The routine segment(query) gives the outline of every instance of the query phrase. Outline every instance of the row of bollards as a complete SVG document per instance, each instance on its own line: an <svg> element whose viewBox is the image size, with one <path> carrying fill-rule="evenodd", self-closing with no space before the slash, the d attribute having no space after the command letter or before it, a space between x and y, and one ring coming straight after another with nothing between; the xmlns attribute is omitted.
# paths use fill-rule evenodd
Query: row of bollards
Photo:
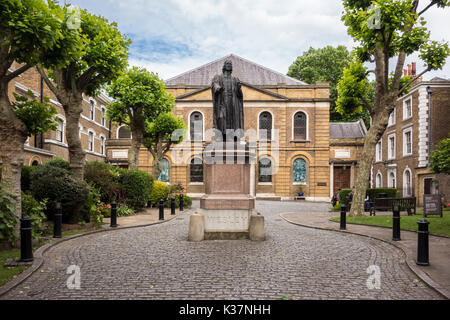
<svg viewBox="0 0 450 320"><path fill-rule="evenodd" d="M418 236L417 255L417 259L416 264L423 266L429 266L429 230L428 232L429 223L426 219L422 219L417 222L418 226ZM393 234L392 241L401 241L400 230L400 207L396 205L393 208L393 226L392 228ZM344 204L341 205L340 220L340 230L346 230L346 218L347 206Z"/></svg>
<svg viewBox="0 0 450 320"><path fill-rule="evenodd" d="M164 200L162 199L160 199L159 204L159 220L164 220ZM175 215L175 199L173 196L170 201L171 215ZM179 199L179 210L182 211L184 210L183 206L184 206L183 200L184 202L183 196L184 195L180 194Z"/></svg>

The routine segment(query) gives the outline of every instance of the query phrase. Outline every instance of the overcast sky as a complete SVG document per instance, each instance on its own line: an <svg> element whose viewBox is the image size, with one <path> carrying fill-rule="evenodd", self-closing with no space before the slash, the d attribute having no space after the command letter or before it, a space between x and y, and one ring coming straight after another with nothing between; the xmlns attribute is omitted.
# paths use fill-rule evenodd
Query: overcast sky
<svg viewBox="0 0 450 320"><path fill-rule="evenodd" d="M310 47L318 48L328 45L345 45L350 49L355 45L347 34L346 28L341 20L343 8L340 0L165 0L68 0L68 2L118 23L119 29L129 37L133 42L130 48L130 64L144 67L159 74L161 78L167 79L204 64L232 53L270 68L282 73L287 73L289 67L295 59ZM444 9L432 8L425 16L433 40L450 40L450 8ZM450 60L443 70L428 73L423 77L427 80L435 76L450 78ZM416 60L419 73L424 64L415 55L407 58L407 64ZM421 7L430 0L422 1Z"/></svg>

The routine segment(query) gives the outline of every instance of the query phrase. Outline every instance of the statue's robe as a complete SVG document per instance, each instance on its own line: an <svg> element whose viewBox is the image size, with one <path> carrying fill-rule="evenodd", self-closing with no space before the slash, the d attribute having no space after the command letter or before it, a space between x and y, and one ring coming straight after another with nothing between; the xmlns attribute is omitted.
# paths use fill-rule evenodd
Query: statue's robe
<svg viewBox="0 0 450 320"><path fill-rule="evenodd" d="M240 82L238 78L231 76L231 85L227 87L224 81L226 76L222 75L217 75L213 78L211 86L213 101L213 128L220 130L224 136L227 129L231 129L235 130L240 129L244 129L243 99L243 95Z"/></svg>

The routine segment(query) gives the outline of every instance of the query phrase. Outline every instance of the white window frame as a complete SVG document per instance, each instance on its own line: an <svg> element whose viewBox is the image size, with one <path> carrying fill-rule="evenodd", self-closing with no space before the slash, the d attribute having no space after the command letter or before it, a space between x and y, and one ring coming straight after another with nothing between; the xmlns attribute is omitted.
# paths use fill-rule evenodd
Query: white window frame
<svg viewBox="0 0 450 320"><path fill-rule="evenodd" d="M376 147L375 162L382 162L383 157L382 152L382 139L381 139L377 142Z"/></svg>
<svg viewBox="0 0 450 320"><path fill-rule="evenodd" d="M378 188L382 188L383 186L383 178L381 172L378 172L375 179L375 187ZM380 177L379 185L378 183L378 177Z"/></svg>
<svg viewBox="0 0 450 320"><path fill-rule="evenodd" d="M389 170L387 173L388 184L388 188L396 188L398 183L397 184L396 170ZM394 178L395 182L393 184L391 178L391 174L395 175L394 176Z"/></svg>
<svg viewBox="0 0 450 320"><path fill-rule="evenodd" d="M105 120L106 112L106 108L103 106L102 105L101 112L101 125L105 127L106 125L106 118Z"/></svg>
<svg viewBox="0 0 450 320"><path fill-rule="evenodd" d="M96 105L95 100L91 99L89 101L89 120L96 122L95 121L95 111Z"/></svg>
<svg viewBox="0 0 450 320"><path fill-rule="evenodd" d="M413 135L412 126L404 129L403 130L402 136L403 146L403 157L410 156L413 154ZM406 135L409 131L410 135L411 142L410 144L411 148L410 153L407 152L407 144Z"/></svg>
<svg viewBox="0 0 450 320"><path fill-rule="evenodd" d="M403 177L402 181L403 187L403 196L406 197L411 197L413 192L412 191L412 174L411 170L407 167L406 167L403 173ZM410 182L410 188L409 191L406 182L406 173L409 172Z"/></svg>
<svg viewBox="0 0 450 320"><path fill-rule="evenodd" d="M205 116L203 112L199 110L196 109L189 113L188 118L188 141L205 141ZM202 139L200 140L191 140L191 130L190 132L191 124L191 117L193 113L194 113L197 112L201 114L202 116Z"/></svg>
<svg viewBox="0 0 450 320"><path fill-rule="evenodd" d="M106 138L102 133L99 137L100 143L100 154L105 155L106 153Z"/></svg>
<svg viewBox="0 0 450 320"><path fill-rule="evenodd" d="M64 143L65 133L65 123L64 119L60 118L59 118L58 122L58 126L56 130L56 136L55 140L58 142ZM60 129L61 135L61 140L58 139L58 134L60 123L61 125L61 131Z"/></svg>
<svg viewBox="0 0 450 320"><path fill-rule="evenodd" d="M93 152L94 152L95 148L95 135L96 135L94 131L92 130L88 130L88 151ZM91 147L91 143L90 138L92 134L92 149Z"/></svg>
<svg viewBox="0 0 450 320"><path fill-rule="evenodd" d="M394 110L390 113L388 123L388 127L392 126L396 124L396 108L394 108Z"/></svg>
<svg viewBox="0 0 450 320"><path fill-rule="evenodd" d="M412 102L412 96L409 96L409 97L403 100L403 120L407 120L411 118L412 118L413 111L411 110L413 109ZM408 100L410 104L410 114L408 114L407 109L407 104Z"/></svg>
<svg viewBox="0 0 450 320"><path fill-rule="evenodd" d="M260 117L262 113L266 112L270 113L272 118L271 121L272 128L271 131L271 139L267 139L268 142L273 140L274 126L274 113L269 110L262 110L264 111L260 111L257 116L257 133L258 141L266 141L266 140L261 139L260 134ZM307 123L305 124L307 125ZM307 126L305 127L307 128ZM307 134L306 135L307 137Z"/></svg>
<svg viewBox="0 0 450 320"><path fill-rule="evenodd" d="M395 132L393 133L388 134L387 138L388 144L388 160L395 159L396 157L396 137ZM392 151L391 144L391 138L393 138L393 149Z"/></svg>

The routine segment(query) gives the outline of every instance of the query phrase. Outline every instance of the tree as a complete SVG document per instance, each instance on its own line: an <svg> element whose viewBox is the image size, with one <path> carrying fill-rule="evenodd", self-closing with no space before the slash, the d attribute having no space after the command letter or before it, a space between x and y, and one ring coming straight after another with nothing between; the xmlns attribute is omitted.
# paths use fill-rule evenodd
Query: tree
<svg viewBox="0 0 450 320"><path fill-rule="evenodd" d="M89 96L96 96L104 85L108 84L117 77L127 66L129 40L118 30L116 23L109 23L107 19L89 13L85 10L73 10L67 5L63 7L72 26L76 32L65 32L63 44L48 51L47 55L51 56L66 51L66 44L71 43L76 44L68 63L62 66L54 65L49 68L49 76L41 67L39 70L47 85L57 98L64 108L66 119L66 132L71 170L78 178L82 178L85 159L85 154L81 144L79 133L79 121L82 110L83 93Z"/></svg>
<svg viewBox="0 0 450 320"><path fill-rule="evenodd" d="M430 156L430 161L429 168L435 173L450 174L450 138L447 138L440 141L437 145L435 149Z"/></svg>
<svg viewBox="0 0 450 320"><path fill-rule="evenodd" d="M344 0L344 14L342 19L348 28L348 32L359 45L354 53L358 60L345 71L343 79L338 83L338 93L337 110L341 113L351 114L363 106L368 107L373 124L366 135L363 149L360 159L355 192L350 213L351 216L364 215L363 206L365 195L369 182L370 169L375 152L375 147L387 127L389 115L394 109L398 98L407 92L411 85L422 76L425 72L442 68L450 52L448 44L430 41L430 33L425 26L426 22L422 16L432 6L445 7L450 5L450 0L436 0L428 1L423 9L419 10L419 0L401 0L397 1L387 0ZM402 76L405 58L416 51L420 51L420 57L426 65L424 71L411 78ZM370 72L375 74L375 89L372 108L368 105L367 96L367 76ZM367 61L375 64L374 70L367 70L363 65ZM393 73L390 73L390 59L396 57ZM360 106L355 109L355 104Z"/></svg>
<svg viewBox="0 0 450 320"><path fill-rule="evenodd" d="M139 151L143 141L147 123L153 122L160 114L170 112L174 105L174 97L166 91L164 83L158 76L158 75L143 68L133 67L124 73L107 88L108 94L115 100L107 106L107 114L110 119L126 125L130 130L132 134L132 140L131 147L128 154L129 169L138 169L138 161Z"/></svg>
<svg viewBox="0 0 450 320"><path fill-rule="evenodd" d="M16 101L12 102L8 93L9 84L12 80L39 63L45 65L54 64L63 65L66 60L66 56L72 49L72 44L68 43L65 52L48 57L45 52L61 44L63 32L71 34L64 23L63 12L57 9L52 2L47 3L41 0L1 0L0 5L0 142L0 154L2 161L2 183L8 186L15 200L16 217L21 218L21 171L24 160L24 144L28 136L35 134L41 134L51 129L55 129L55 118L56 110L45 103L38 103L31 95L20 97L16 96ZM19 235L19 224L16 224L15 235ZM19 67L14 71L13 62L18 62Z"/></svg>
<svg viewBox="0 0 450 320"><path fill-rule="evenodd" d="M366 123L366 127L370 125L370 119L367 109L363 109L350 115L338 113L335 109L337 97L337 85L339 80L342 76L345 68L349 67L353 59L346 47L341 45L336 47L328 46L317 49L311 47L294 61L290 67L287 75L292 77L312 84L318 82L330 82L330 97L332 100L330 107L330 121L354 121L363 118Z"/></svg>
<svg viewBox="0 0 450 320"><path fill-rule="evenodd" d="M181 143L184 137L186 126L182 118L177 117L170 112L160 114L153 122L149 123L147 122L143 143L145 147L149 150L153 157L153 167L152 174L154 179L158 179L162 170L161 163L165 155L170 149L172 145Z"/></svg>

